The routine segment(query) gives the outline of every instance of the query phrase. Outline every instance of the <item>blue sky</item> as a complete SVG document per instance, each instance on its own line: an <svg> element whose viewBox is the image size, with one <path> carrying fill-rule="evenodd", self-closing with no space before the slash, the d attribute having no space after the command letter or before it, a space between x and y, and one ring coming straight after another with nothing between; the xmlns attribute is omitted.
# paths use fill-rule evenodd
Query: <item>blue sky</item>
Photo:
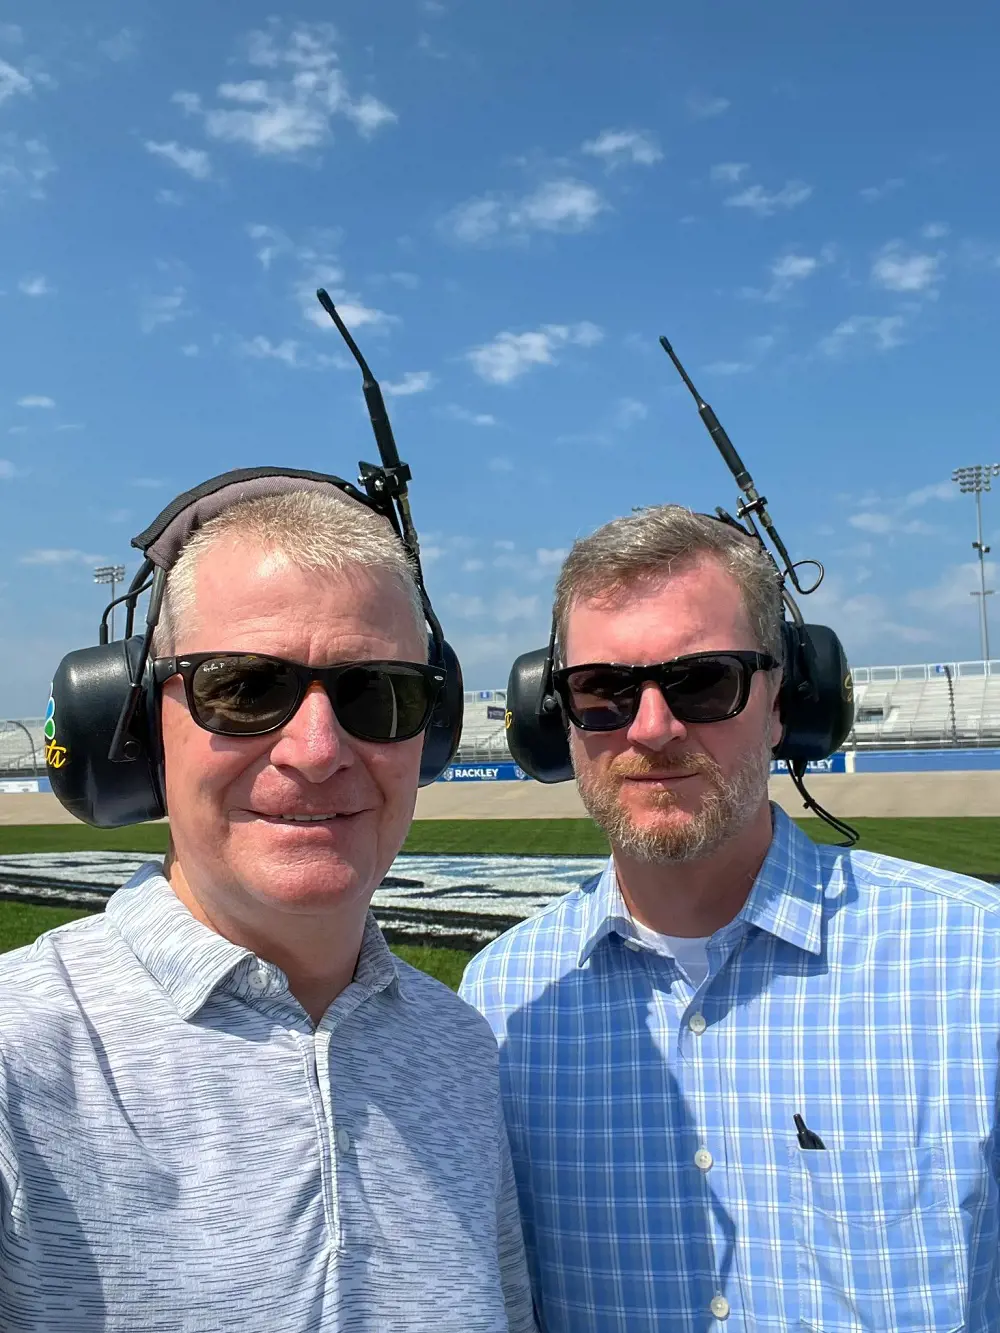
<svg viewBox="0 0 1000 1333"><path fill-rule="evenodd" d="M996 361L1000 323L997 12L991 5L738 3L415 0L224 4L7 0L0 36L0 717L41 713L52 668L65 650L93 642L102 601L91 568L106 561L137 562L127 543L175 493L230 467L277 463L353 475L374 453L356 373L310 293L321 282L334 294L385 390L402 455L415 472L411 493L435 605L473 688L504 684L512 656L544 640L553 574L572 538L637 505L670 500L702 508L734 503L734 487L656 339L666 332L746 459L794 556L823 559L828 580L802 609L840 631L855 665L978 658L973 502L949 481L953 467L1000 460ZM1000 494L983 498L988 537L1000 541Z"/></svg>

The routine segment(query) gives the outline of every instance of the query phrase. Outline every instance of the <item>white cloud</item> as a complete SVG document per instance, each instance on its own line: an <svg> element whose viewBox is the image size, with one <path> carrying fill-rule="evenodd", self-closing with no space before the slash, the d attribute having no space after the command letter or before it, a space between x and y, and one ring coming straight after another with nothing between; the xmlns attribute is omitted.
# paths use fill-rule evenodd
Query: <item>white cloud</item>
<svg viewBox="0 0 1000 1333"><path fill-rule="evenodd" d="M481 559L475 558L464 561L461 567L462 572L470 573L482 571L485 567L485 563Z"/></svg>
<svg viewBox="0 0 1000 1333"><path fill-rule="evenodd" d="M56 169L50 153L44 141L36 137L22 139L14 132L0 133L0 199L6 195L23 194L30 198L38 200L45 197L43 183Z"/></svg>
<svg viewBox="0 0 1000 1333"><path fill-rule="evenodd" d="M98 49L110 60L115 63L120 63L132 58L137 54L138 48L137 38L134 32L127 28L123 28L117 33L98 43Z"/></svg>
<svg viewBox="0 0 1000 1333"><path fill-rule="evenodd" d="M493 427L498 424L497 419L494 415L487 413L477 413L450 403L445 410L446 414L453 419L460 422L481 427Z"/></svg>
<svg viewBox="0 0 1000 1333"><path fill-rule="evenodd" d="M738 360L720 360L707 364L704 369L707 373L718 375L734 375L750 372L754 367L750 362Z"/></svg>
<svg viewBox="0 0 1000 1333"><path fill-rule="evenodd" d="M716 183L735 184L740 181L749 169L749 164L741 162L725 162L712 166L710 174L711 180Z"/></svg>
<svg viewBox="0 0 1000 1333"><path fill-rule="evenodd" d="M402 380L394 383L385 383L383 387L385 393L391 396L409 396L428 391L434 385L434 378L431 372L427 371L405 372Z"/></svg>
<svg viewBox="0 0 1000 1333"><path fill-rule="evenodd" d="M86 565L98 565L104 562L104 556L86 553L77 549L47 548L38 548L29 551L19 557L18 563L26 565L56 566L81 564Z"/></svg>
<svg viewBox="0 0 1000 1333"><path fill-rule="evenodd" d="M537 229L551 231L581 231L590 226L605 206L597 190L588 184L571 179L560 179L544 183L524 199L511 211L510 222L515 229Z"/></svg>
<svg viewBox="0 0 1000 1333"><path fill-rule="evenodd" d="M707 373L718 375L734 375L748 373L758 368L761 362L774 345L775 339L773 335L765 334L748 339L746 344L747 350L743 358L736 360L721 360L711 363L705 367Z"/></svg>
<svg viewBox="0 0 1000 1333"><path fill-rule="evenodd" d="M157 190L155 197L155 202L171 206L180 206L183 202L183 196L176 191L166 188Z"/></svg>
<svg viewBox="0 0 1000 1333"><path fill-rule="evenodd" d="M484 614L486 607L483 598L478 595L465 595L451 592L445 599L448 608L451 613L460 618L475 618Z"/></svg>
<svg viewBox="0 0 1000 1333"><path fill-rule="evenodd" d="M190 358L197 357L200 353L199 345L194 343L192 343L183 345L180 349L182 355Z"/></svg>
<svg viewBox="0 0 1000 1333"><path fill-rule="evenodd" d="M26 409L54 409L56 405L55 401L51 397L35 395L28 395L17 400L17 406Z"/></svg>
<svg viewBox="0 0 1000 1333"><path fill-rule="evenodd" d="M645 404L635 398L625 397L619 400L613 415L613 424L619 429L626 429L637 422L644 420L648 417L648 409Z"/></svg>
<svg viewBox="0 0 1000 1333"><path fill-rule="evenodd" d="M826 356L837 356L844 352L849 345L860 343L873 347L878 351L887 351L901 345L904 340L902 335L907 321L902 314L888 316L854 315L844 320L828 335L820 341L820 349Z"/></svg>
<svg viewBox="0 0 1000 1333"><path fill-rule="evenodd" d="M819 261L816 257L803 255L787 254L775 261L771 270L773 276L780 281L790 281L799 280L813 274L819 265Z"/></svg>
<svg viewBox="0 0 1000 1333"><path fill-rule="evenodd" d="M168 161L195 179L206 180L211 174L211 165L208 153L203 150L182 146L175 141L161 142L147 140L144 145L147 151Z"/></svg>
<svg viewBox="0 0 1000 1333"><path fill-rule="evenodd" d="M812 195L812 188L800 181L790 180L777 192L768 192L759 183L749 186L739 193L728 197L724 201L727 206L746 209L761 217L772 216L780 210L790 210L805 202Z"/></svg>
<svg viewBox="0 0 1000 1333"><path fill-rule="evenodd" d="M478 244L506 237L523 238L533 231L572 233L587 230L607 206L600 194L592 185L566 177L542 183L531 193L520 198L489 196L470 200L458 206L441 220L440 227L453 239L466 244Z"/></svg>
<svg viewBox="0 0 1000 1333"><path fill-rule="evenodd" d="M514 621L532 619L539 613L539 599L537 595L519 596L507 590L503 590L490 609L491 618L495 623L506 624Z"/></svg>
<svg viewBox="0 0 1000 1333"><path fill-rule="evenodd" d="M36 275L29 277L23 277L18 284L18 288L21 293L30 297L40 297L54 294L55 290L48 282L44 276Z"/></svg>
<svg viewBox="0 0 1000 1333"><path fill-rule="evenodd" d="M582 143L582 152L599 158L611 168L626 164L653 165L664 157L654 137L649 131L605 129L596 138Z"/></svg>
<svg viewBox="0 0 1000 1333"><path fill-rule="evenodd" d="M276 345L265 337L259 335L240 344L239 351L244 355L257 359L275 359L292 368L299 368L301 363L299 344L295 340L286 339Z"/></svg>
<svg viewBox="0 0 1000 1333"><path fill-rule="evenodd" d="M556 548L552 549L540 548L536 550L536 562L539 567L548 570L561 568L569 553L567 548Z"/></svg>
<svg viewBox="0 0 1000 1333"><path fill-rule="evenodd" d="M338 60L335 29L327 23L299 24L285 37L279 23L273 20L268 29L252 31L247 42L247 63L267 75L219 85L216 91L217 105L206 106L198 94L180 91L173 99L187 114L201 116L207 135L221 141L245 144L261 155L294 156L328 142L334 117L347 118L365 138L397 119L396 113L369 93L352 98Z"/></svg>
<svg viewBox="0 0 1000 1333"><path fill-rule="evenodd" d="M881 200L902 187L904 183L903 178L890 178L878 186L863 187L859 192L862 198L869 202L875 202Z"/></svg>
<svg viewBox="0 0 1000 1333"><path fill-rule="evenodd" d="M0 58L0 105L11 97L31 93L33 86L31 79L7 62Z"/></svg>
<svg viewBox="0 0 1000 1333"><path fill-rule="evenodd" d="M726 112L731 104L729 100L723 97L708 97L692 95L685 100L688 114L697 119L705 119L718 117Z"/></svg>
<svg viewBox="0 0 1000 1333"><path fill-rule="evenodd" d="M936 222L932 222L927 224L921 228L920 234L923 239L931 240L940 239L948 235L950 230L947 224Z"/></svg>
<svg viewBox="0 0 1000 1333"><path fill-rule="evenodd" d="M408 290L416 290L420 285L420 279L418 275L407 271L395 271L388 274L389 279Z"/></svg>
<svg viewBox="0 0 1000 1333"><path fill-rule="evenodd" d="M0 480L12 480L17 474L14 464L9 460L0 458Z"/></svg>
<svg viewBox="0 0 1000 1333"><path fill-rule="evenodd" d="M788 295L795 285L814 275L819 268L829 263L834 256L833 246L825 246L818 255L809 255L792 252L787 252L776 259L770 267L771 284L763 289L748 287L742 288L739 294L743 297L761 300L767 302L776 302Z"/></svg>
<svg viewBox="0 0 1000 1333"><path fill-rule="evenodd" d="M504 331L491 342L475 348L467 353L467 358L479 376L490 383L507 384L527 372L533 366L556 363L555 351L569 344L592 346L604 336L595 324L585 321L574 325L547 325L538 330L517 334Z"/></svg>
<svg viewBox="0 0 1000 1333"><path fill-rule="evenodd" d="M186 293L183 287L178 286L171 293L145 298L140 309L140 327L144 333L149 333L161 326L169 324L187 315L188 311L185 307Z"/></svg>
<svg viewBox="0 0 1000 1333"><path fill-rule="evenodd" d="M849 516L848 523L858 530L877 535L884 535L894 531L906 531L911 530L905 525L900 525L894 516L883 512L873 511L866 511Z"/></svg>
<svg viewBox="0 0 1000 1333"><path fill-rule="evenodd" d="M934 286L939 279L941 256L924 253L906 252L900 241L893 241L886 245L873 262L871 276L874 283L891 291L904 292L923 292Z"/></svg>
<svg viewBox="0 0 1000 1333"><path fill-rule="evenodd" d="M950 481L936 482L917 489L907 494L903 502L906 507L920 507L932 500L937 500L948 502L956 500L959 494L957 485Z"/></svg>

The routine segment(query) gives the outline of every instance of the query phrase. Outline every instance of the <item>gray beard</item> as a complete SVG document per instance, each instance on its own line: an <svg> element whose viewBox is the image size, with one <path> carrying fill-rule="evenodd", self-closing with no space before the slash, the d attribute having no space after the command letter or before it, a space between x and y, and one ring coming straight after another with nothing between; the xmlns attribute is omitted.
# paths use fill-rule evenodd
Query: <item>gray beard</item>
<svg viewBox="0 0 1000 1333"><path fill-rule="evenodd" d="M705 795L700 808L692 817L680 823L651 829L637 827L620 799L621 779L580 770L574 751L573 759L580 796L589 815L604 832L614 850L635 861L658 865L689 862L710 856L743 831L757 815L766 796L770 773L771 746L767 743L750 754L731 779L724 778L717 765L700 755L699 771L711 782L711 790ZM674 793L661 792L660 808L667 809L676 804Z"/></svg>

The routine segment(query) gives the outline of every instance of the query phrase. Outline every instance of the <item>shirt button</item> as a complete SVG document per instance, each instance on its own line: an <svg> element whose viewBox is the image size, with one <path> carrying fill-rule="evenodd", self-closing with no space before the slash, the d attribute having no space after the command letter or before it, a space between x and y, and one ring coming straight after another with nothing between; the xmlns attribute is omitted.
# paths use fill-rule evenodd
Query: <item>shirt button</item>
<svg viewBox="0 0 1000 1333"><path fill-rule="evenodd" d="M351 1137L348 1131L344 1128L337 1129L336 1138L338 1151L342 1154L346 1154L349 1150L351 1146Z"/></svg>
<svg viewBox="0 0 1000 1333"><path fill-rule="evenodd" d="M712 1299L710 1306L710 1311L715 1318L722 1320L727 1319L730 1313L730 1305L727 1299L723 1295L718 1295Z"/></svg>
<svg viewBox="0 0 1000 1333"><path fill-rule="evenodd" d="M699 1169L706 1172L713 1166L713 1159L711 1152L705 1148L701 1148L694 1154L694 1162Z"/></svg>
<svg viewBox="0 0 1000 1333"><path fill-rule="evenodd" d="M699 1012L692 1015L689 1020L689 1029L696 1035L701 1035L707 1030L707 1022L703 1014Z"/></svg>
<svg viewBox="0 0 1000 1333"><path fill-rule="evenodd" d="M267 989L269 985L269 977L266 970L259 967L250 973L248 980L248 986L252 994L257 995L262 995Z"/></svg>

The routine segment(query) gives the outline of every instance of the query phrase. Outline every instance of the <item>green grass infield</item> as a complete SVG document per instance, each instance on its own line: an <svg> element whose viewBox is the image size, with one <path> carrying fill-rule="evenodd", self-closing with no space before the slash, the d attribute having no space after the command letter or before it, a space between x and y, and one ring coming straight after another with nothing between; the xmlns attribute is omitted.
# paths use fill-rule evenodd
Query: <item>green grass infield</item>
<svg viewBox="0 0 1000 1333"><path fill-rule="evenodd" d="M609 850L602 833L587 820L443 820L415 822L403 850L413 854L603 855ZM977 818L859 819L860 848L977 876L1000 877L1000 820ZM166 849L167 829L165 824L143 825L125 829L99 830L81 824L65 825L0 826L0 854L61 851L112 850L159 854ZM87 914L81 910L0 902L0 953L27 944L48 929ZM455 989L470 955L458 950L399 945L394 953ZM817 840L836 841L836 835L817 819L799 821L807 833Z"/></svg>

